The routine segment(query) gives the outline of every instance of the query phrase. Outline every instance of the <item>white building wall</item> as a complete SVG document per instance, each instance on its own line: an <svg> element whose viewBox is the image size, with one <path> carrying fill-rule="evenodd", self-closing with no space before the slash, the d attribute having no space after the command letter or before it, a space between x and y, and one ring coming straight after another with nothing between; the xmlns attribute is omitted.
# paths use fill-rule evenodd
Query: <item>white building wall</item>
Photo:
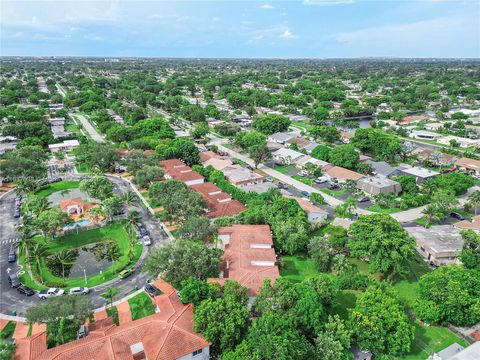
<svg viewBox="0 0 480 360"><path fill-rule="evenodd" d="M200 184L204 182L204 179L197 179L193 180L187 181L184 183L188 186L190 186Z"/></svg>
<svg viewBox="0 0 480 360"><path fill-rule="evenodd" d="M206 360L210 359L209 354L209 347L206 347L202 349L202 353L199 354L194 357L192 353L176 359L177 360Z"/></svg>

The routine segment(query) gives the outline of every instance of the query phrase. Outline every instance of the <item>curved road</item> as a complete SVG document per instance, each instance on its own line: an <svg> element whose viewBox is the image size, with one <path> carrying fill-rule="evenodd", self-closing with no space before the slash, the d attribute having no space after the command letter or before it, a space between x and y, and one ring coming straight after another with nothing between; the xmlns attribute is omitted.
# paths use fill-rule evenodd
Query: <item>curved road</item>
<svg viewBox="0 0 480 360"><path fill-rule="evenodd" d="M12 272L18 271L19 268L16 263L10 264L7 261L7 255L13 243L11 240L17 237L15 229L19 222L13 215L15 192L11 191L0 198L0 313L11 315L11 310L15 310L18 316L24 316L28 308L41 301L36 294L29 297L20 294L9 286L7 268ZM132 275L124 280L117 278L106 284L98 286L91 290L90 296L95 309L103 306L106 302L99 296L109 284L119 288L120 292L117 299L120 299L136 288L141 288L145 283L148 278L147 274L140 271L141 260L136 269ZM154 246L158 246L168 242L168 238L158 221L153 219L148 211L143 207L139 203L137 207L130 206L126 207L126 212L136 210L140 213L141 220L150 233L153 241L153 245L149 247L145 246L142 258L146 256ZM116 185L115 192L120 195L131 190L130 184L126 181L120 178L114 177L108 177Z"/></svg>

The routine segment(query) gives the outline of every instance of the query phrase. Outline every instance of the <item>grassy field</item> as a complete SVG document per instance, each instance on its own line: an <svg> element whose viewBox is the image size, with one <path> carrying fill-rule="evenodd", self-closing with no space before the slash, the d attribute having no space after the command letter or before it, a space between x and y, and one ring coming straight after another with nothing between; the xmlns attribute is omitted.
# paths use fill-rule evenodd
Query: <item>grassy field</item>
<svg viewBox="0 0 480 360"><path fill-rule="evenodd" d="M293 175L292 178L305 184L311 186L314 184L312 179L304 177L297 175Z"/></svg>
<svg viewBox="0 0 480 360"><path fill-rule="evenodd" d="M133 258L128 257L131 247L130 238L120 223L113 223L113 224L100 228L84 231L77 234L72 234L60 237L47 243L50 253L52 254L63 249L75 249L89 244L107 241L113 241L117 243L121 255L115 265L104 270L102 274L97 274L87 277L87 281L86 285L83 277L70 279L66 279L64 287L69 288L79 286L85 286L92 287L103 283L116 277L119 271L135 264L139 259L142 253L143 245L136 243L133 249ZM22 283L35 289L42 289L46 287L39 283L40 276L36 267L32 265L32 270L35 280L29 277L28 272L21 276ZM54 275L48 270L44 258L41 263L43 278L45 283L54 283L60 286L63 284L62 278ZM25 257L22 252L19 259L20 264L25 268ZM43 238L37 238L38 241L44 241Z"/></svg>
<svg viewBox="0 0 480 360"><path fill-rule="evenodd" d="M467 342L446 328L444 327L433 326L425 327L416 321L415 326L415 336L410 353L404 356L400 357L400 359L409 360L423 360L427 359L429 355L442 350L455 342L465 347L468 346Z"/></svg>
<svg viewBox="0 0 480 360"><path fill-rule="evenodd" d="M55 183L54 183L47 186L43 188L36 192L36 196L37 195L44 198L47 197L52 194L59 191L78 188L80 182L78 181L63 181Z"/></svg>
<svg viewBox="0 0 480 360"><path fill-rule="evenodd" d="M145 292L141 292L141 293L132 298L128 300L132 317L132 320L136 320L151 315L155 313L155 306L151 299Z"/></svg>
<svg viewBox="0 0 480 360"><path fill-rule="evenodd" d="M289 174L289 170L294 169L295 169L295 166L293 165L276 165L271 167L272 169L281 173L287 175Z"/></svg>
<svg viewBox="0 0 480 360"><path fill-rule="evenodd" d="M108 316L111 316L115 324L118 326L119 324L118 310L116 306L112 306L114 307L110 307L106 308L106 313L107 311Z"/></svg>
<svg viewBox="0 0 480 360"><path fill-rule="evenodd" d="M327 188L322 188L324 189L320 189L320 191L328 195L335 197L340 196L345 194L353 192L349 189L341 189L337 191L334 191Z"/></svg>
<svg viewBox="0 0 480 360"><path fill-rule="evenodd" d="M405 275L395 279L393 286L397 290L399 297L403 298L409 305L413 304L414 300L418 297L418 281L422 275L428 273L430 270L427 265L420 256L421 255L416 255L415 259L414 259L408 263L408 269Z"/></svg>
<svg viewBox="0 0 480 360"><path fill-rule="evenodd" d="M402 210L398 208L388 207L381 207L380 205L376 204L371 206L366 209L367 210L378 213L383 214L389 214L396 213L402 211Z"/></svg>
<svg viewBox="0 0 480 360"><path fill-rule="evenodd" d="M319 274L319 272L314 262L306 256L295 256L283 256L283 266L280 272L281 276L282 276L293 282L300 282L304 279L314 277Z"/></svg>

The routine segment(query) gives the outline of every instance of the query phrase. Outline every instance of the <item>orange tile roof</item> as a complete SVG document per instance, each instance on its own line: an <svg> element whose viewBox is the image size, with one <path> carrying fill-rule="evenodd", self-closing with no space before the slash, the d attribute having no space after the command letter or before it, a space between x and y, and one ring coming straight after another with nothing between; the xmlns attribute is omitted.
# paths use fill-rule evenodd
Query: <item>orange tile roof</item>
<svg viewBox="0 0 480 360"><path fill-rule="evenodd" d="M212 183L206 182L207 183L197 184L188 187L200 194L206 203L209 209L207 216L211 218L225 217L230 216L234 216L247 208L245 206L236 200L232 200L231 195L221 191L222 190Z"/></svg>
<svg viewBox="0 0 480 360"><path fill-rule="evenodd" d="M162 281L154 283L162 290L163 294L156 297L155 301L160 308L160 312L138 320L117 327L103 320L104 324L97 324L98 328L93 329L86 338L78 340L48 350L27 359L37 360L130 360L134 358L132 354L131 345L142 343L144 352L147 359L169 360L177 359L210 345L200 334L193 332L193 313L192 304L185 305L180 302L174 288ZM19 358L20 360L28 358Z"/></svg>
<svg viewBox="0 0 480 360"><path fill-rule="evenodd" d="M235 280L243 286L247 287L249 296L257 296L264 279L268 278L274 281L280 276L278 267L275 265L276 257L269 225L235 225L228 227L221 227L218 231L219 235L230 235L229 243L225 245L223 258L224 270L224 279L209 279L209 281L214 281L222 284L226 279Z"/></svg>
<svg viewBox="0 0 480 360"><path fill-rule="evenodd" d="M200 152L199 157L200 155L200 163L202 163L208 160L213 158L217 159L221 159L222 158L221 156L217 154L212 151L207 151L203 152Z"/></svg>
<svg viewBox="0 0 480 360"><path fill-rule="evenodd" d="M332 166L325 170L325 167L324 169L328 176L333 177L331 178L336 178L343 181L348 180L350 179L355 181L363 177L364 175L358 173L341 167L336 166Z"/></svg>
<svg viewBox="0 0 480 360"><path fill-rule="evenodd" d="M62 211L64 211L70 206L78 206L83 207L84 203L82 197L75 197L77 198L65 199L60 201L59 205Z"/></svg>
<svg viewBox="0 0 480 360"><path fill-rule="evenodd" d="M160 161L160 164L171 177L176 180L183 182L187 182L187 181L204 179L204 177L198 173L192 170L190 167L186 166L184 162L178 159L172 159L168 160Z"/></svg>

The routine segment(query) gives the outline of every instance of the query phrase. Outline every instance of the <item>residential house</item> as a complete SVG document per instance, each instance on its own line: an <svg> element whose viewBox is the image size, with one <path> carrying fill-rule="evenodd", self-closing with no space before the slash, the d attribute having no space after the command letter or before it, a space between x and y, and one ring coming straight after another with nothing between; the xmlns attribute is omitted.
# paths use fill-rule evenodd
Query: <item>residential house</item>
<svg viewBox="0 0 480 360"><path fill-rule="evenodd" d="M61 143L52 144L48 145L49 149L53 152L60 151L69 151L74 149L80 146L80 144L78 140L65 140Z"/></svg>
<svg viewBox="0 0 480 360"><path fill-rule="evenodd" d="M427 161L436 166L451 166L459 159L454 156L449 154L436 151L418 149L421 150L416 153L417 158L421 161Z"/></svg>
<svg viewBox="0 0 480 360"><path fill-rule="evenodd" d="M432 123L428 123L424 125L424 128L427 130L437 131L443 127L443 123L438 122L434 122Z"/></svg>
<svg viewBox="0 0 480 360"><path fill-rule="evenodd" d="M413 167L411 168L405 168L400 171L401 175L408 175L413 176L417 179L416 180L417 183L421 183L427 179L431 179L439 175L441 173L432 170L421 167Z"/></svg>
<svg viewBox="0 0 480 360"><path fill-rule="evenodd" d="M201 164L205 167L211 166L215 169L221 171L228 167L231 168L241 168L241 166L239 165L234 165L232 161L230 159L226 158L225 159L219 158L210 158Z"/></svg>
<svg viewBox="0 0 480 360"><path fill-rule="evenodd" d="M413 115L411 116L407 116L403 118L402 118L401 122L405 124L408 124L417 123L421 121L426 121L430 119L430 117L426 115Z"/></svg>
<svg viewBox="0 0 480 360"><path fill-rule="evenodd" d="M477 215L472 218L472 221L464 220L458 222L452 225L458 229L465 230L472 230L478 233L480 233L480 215Z"/></svg>
<svg viewBox="0 0 480 360"><path fill-rule="evenodd" d="M153 300L160 311L152 315L136 320L115 326L111 317L88 324L88 335L84 338L51 348L47 349L46 331L17 341L15 359L43 360L82 359L122 360L126 359L137 360L147 359L158 360L206 360L210 358L209 348L210 344L199 334L193 330L193 308L191 304L184 305L179 299L176 289L160 279L153 284L161 291L161 295L156 296Z"/></svg>
<svg viewBox="0 0 480 360"><path fill-rule="evenodd" d="M378 175L386 177L396 176L399 175L401 168L397 167L393 167L388 164L387 162L383 161L376 162L372 161L368 161L365 163L371 164L371 171L373 175Z"/></svg>
<svg viewBox="0 0 480 360"><path fill-rule="evenodd" d="M313 141L311 141L300 150L305 150L306 152L310 154L319 144Z"/></svg>
<svg viewBox="0 0 480 360"><path fill-rule="evenodd" d="M444 136L441 134L436 133L428 131L422 130L415 131L414 129L409 135L410 138L428 140L435 140L440 138Z"/></svg>
<svg viewBox="0 0 480 360"><path fill-rule="evenodd" d="M374 176L367 176L369 177L364 177L358 180L356 187L361 190L370 195L374 196L380 194L396 194L400 193L401 189L401 185L396 181L390 179L386 177Z"/></svg>
<svg viewBox="0 0 480 360"><path fill-rule="evenodd" d="M480 160L477 160L463 157L459 159L455 162L455 166L459 169L473 175L480 175Z"/></svg>
<svg viewBox="0 0 480 360"><path fill-rule="evenodd" d="M211 158L222 159L223 157L219 155L212 151L204 151L206 152L202 152L199 154L200 158L200 163L202 164Z"/></svg>
<svg viewBox="0 0 480 360"><path fill-rule="evenodd" d="M259 183L244 185L239 186L240 189L246 192L264 193L267 192L271 189L277 189L278 187L274 183L270 182L261 182L263 183Z"/></svg>
<svg viewBox="0 0 480 360"><path fill-rule="evenodd" d="M269 135L267 140L270 142L272 142L280 144L285 144L290 140L295 138L295 135L291 133L283 132L279 132L277 133L276 133Z"/></svg>
<svg viewBox="0 0 480 360"><path fill-rule="evenodd" d="M296 146L298 150L301 150L311 142L311 141L302 137L295 137L288 139L285 145L288 147Z"/></svg>
<svg viewBox="0 0 480 360"><path fill-rule="evenodd" d="M324 172L325 175L331 179L335 179L339 181L340 182L344 182L348 180L357 181L365 175L363 175L358 173L341 167L330 165L328 165L323 168Z"/></svg>
<svg viewBox="0 0 480 360"><path fill-rule="evenodd" d="M455 136L449 135L437 139L437 143L444 145L449 145L450 146L454 141L457 146L458 146L462 148L473 147L479 147L480 145L480 140L476 139L472 139Z"/></svg>
<svg viewBox="0 0 480 360"><path fill-rule="evenodd" d="M188 186L199 184L204 182L204 177L191 169L188 165L187 167L184 162L178 159L173 159L167 160L160 161L160 165L165 171L165 179L174 179L180 181L184 183Z"/></svg>
<svg viewBox="0 0 480 360"><path fill-rule="evenodd" d="M441 351L430 356L427 360L476 360L480 358L480 341L476 341L470 345L465 348L457 343L451 345Z"/></svg>
<svg viewBox="0 0 480 360"><path fill-rule="evenodd" d="M329 164L329 163L312 157L308 155L303 156L297 160L295 162L296 167L300 169L304 169L305 168L307 164L312 164L319 167L323 167Z"/></svg>
<svg viewBox="0 0 480 360"><path fill-rule="evenodd" d="M185 131L180 128L181 127L175 126L171 126L175 133L176 138L177 137L181 137L186 138L184 137L189 137L189 136L188 132Z"/></svg>
<svg viewBox="0 0 480 360"><path fill-rule="evenodd" d="M201 195L207 205L207 217L211 218L228 217L236 215L246 209L244 205L237 201L232 199L230 195L224 192L214 184L207 182L190 186L188 187Z"/></svg>
<svg viewBox="0 0 480 360"><path fill-rule="evenodd" d="M307 214L309 222L313 223L317 223L325 221L328 217L328 212L325 210L311 203L308 199L300 198L294 198L298 203L300 206Z"/></svg>
<svg viewBox="0 0 480 360"><path fill-rule="evenodd" d="M354 221L350 219L335 217L335 218L331 224L331 225L335 226L339 226L343 228L348 231L350 226Z"/></svg>
<svg viewBox="0 0 480 360"><path fill-rule="evenodd" d="M446 265L453 263L459 263L458 255L463 245L463 240L460 234L460 230L449 225L437 225L427 229L421 226L411 227L405 228L410 235L415 238L417 246L417 250L428 262L437 266Z"/></svg>
<svg viewBox="0 0 480 360"><path fill-rule="evenodd" d="M272 155L273 160L277 163L280 163L286 165L292 164L299 159L305 155L297 151L286 148L280 148L279 150L275 151Z"/></svg>
<svg viewBox="0 0 480 360"><path fill-rule="evenodd" d="M272 236L269 225L234 225L227 227L220 227L218 230L218 237L222 241L224 253L223 257L221 278L208 279L209 282L217 282L222 284L227 280L235 280L241 285L247 287L249 297L256 297L264 280L268 278L273 282L280 276L279 270L276 264L276 255L273 246Z"/></svg>
<svg viewBox="0 0 480 360"><path fill-rule="evenodd" d="M340 134L341 141L345 144L349 144L352 137L354 137L355 133L356 132L351 132L341 131Z"/></svg>
<svg viewBox="0 0 480 360"><path fill-rule="evenodd" d="M238 165L234 166L223 168L223 173L229 182L236 186L242 185L255 184L260 183L264 181L264 177L257 173L246 168L240 167Z"/></svg>
<svg viewBox="0 0 480 360"><path fill-rule="evenodd" d="M8 136L0 136L0 155L2 155L7 151L15 150L17 146L18 140L16 137Z"/></svg>

